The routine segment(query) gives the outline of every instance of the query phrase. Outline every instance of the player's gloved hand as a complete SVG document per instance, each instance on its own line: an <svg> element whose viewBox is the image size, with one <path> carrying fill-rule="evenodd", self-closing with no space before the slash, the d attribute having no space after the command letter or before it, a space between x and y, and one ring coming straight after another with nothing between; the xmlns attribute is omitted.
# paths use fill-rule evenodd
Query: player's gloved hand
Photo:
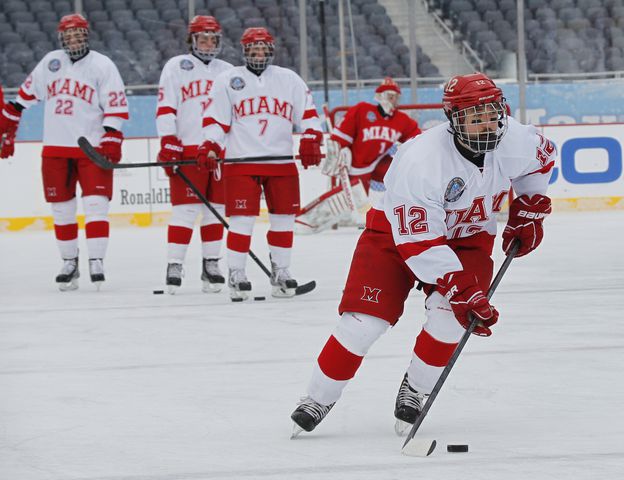
<svg viewBox="0 0 624 480"><path fill-rule="evenodd" d="M475 275L464 271L449 272L442 278L437 280L438 290L449 302L455 316L461 325L467 329L470 324L470 313L479 318L479 322L473 332L475 335L484 336L489 336L493 333L489 328L497 322L499 315L498 311L490 304L486 296L479 286Z"/></svg>
<svg viewBox="0 0 624 480"><path fill-rule="evenodd" d="M99 147L97 147L97 151L104 156L110 161L114 163L119 163L122 157L122 143L124 138L122 132L117 130L109 129L103 134Z"/></svg>
<svg viewBox="0 0 624 480"><path fill-rule="evenodd" d="M182 159L183 150L183 146L180 140L175 135L166 135L161 138L161 148L158 155L157 160L164 163L177 161ZM165 173L170 177L174 175L173 168L169 167L164 167Z"/></svg>
<svg viewBox="0 0 624 480"><path fill-rule="evenodd" d="M326 154L325 159L322 166L322 174L333 177L338 175L338 169L339 155L341 147L340 143L330 138L326 143Z"/></svg>
<svg viewBox="0 0 624 480"><path fill-rule="evenodd" d="M534 250L541 242L543 238L543 220L552 211L550 198L539 194L530 197L527 195L522 195L513 200L509 209L509 218L502 235L503 241L503 251L508 252L513 240L517 238L521 244L515 257L522 257Z"/></svg>
<svg viewBox="0 0 624 480"><path fill-rule="evenodd" d="M0 110L0 138L2 138L2 143L0 151L0 158L6 158L11 157L14 153L14 146L16 133L22 113L11 103L5 103Z"/></svg>
<svg viewBox="0 0 624 480"><path fill-rule="evenodd" d="M301 136L299 147L299 154L298 158L300 158L303 167L306 169L311 166L316 166L320 164L322 157L321 151L322 133L308 128Z"/></svg>
<svg viewBox="0 0 624 480"><path fill-rule="evenodd" d="M197 167L201 170L206 170L211 172L217 170L218 166L218 158L221 158L222 150L218 144L212 141L206 141L198 148L197 159Z"/></svg>

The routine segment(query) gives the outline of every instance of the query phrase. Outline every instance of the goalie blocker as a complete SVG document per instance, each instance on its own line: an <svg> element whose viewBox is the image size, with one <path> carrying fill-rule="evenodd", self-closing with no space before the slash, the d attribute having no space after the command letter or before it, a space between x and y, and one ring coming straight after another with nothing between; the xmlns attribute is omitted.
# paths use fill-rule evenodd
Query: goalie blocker
<svg viewBox="0 0 624 480"><path fill-rule="evenodd" d="M370 205L368 199L365 189L361 181L357 179L351 179L351 186L355 208L355 212L350 209L348 200L344 191L342 185L338 185L303 207L296 217L296 233L303 234L307 234L318 233L330 228L335 224L350 225L357 224Z"/></svg>

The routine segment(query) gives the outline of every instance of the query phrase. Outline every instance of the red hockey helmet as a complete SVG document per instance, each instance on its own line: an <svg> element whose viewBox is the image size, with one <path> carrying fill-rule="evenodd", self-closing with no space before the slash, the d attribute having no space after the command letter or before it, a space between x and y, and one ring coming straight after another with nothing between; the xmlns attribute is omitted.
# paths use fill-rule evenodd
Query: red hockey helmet
<svg viewBox="0 0 624 480"><path fill-rule="evenodd" d="M398 105L401 92L400 88L396 82L390 77L385 77L381 84L375 89L375 99L380 105L387 115L392 115Z"/></svg>
<svg viewBox="0 0 624 480"><path fill-rule="evenodd" d="M217 20L212 16L196 15L190 22L188 26L188 36L187 41L191 47L192 53L202 61L208 62L217 56L221 50L221 27Z"/></svg>
<svg viewBox="0 0 624 480"><path fill-rule="evenodd" d="M508 122L507 116L508 108L501 89L485 74L477 72L472 74L455 76L445 84L442 102L445 113L450 122L454 135L465 145L476 153L484 153L496 149L507 130ZM475 115L488 117L492 119L496 118L495 127L479 134L467 132L467 119L474 118ZM493 123L493 120L486 120L479 119L479 121Z"/></svg>
<svg viewBox="0 0 624 480"><path fill-rule="evenodd" d="M62 17L58 25L57 29L59 41L62 48L72 60L77 60L86 55L89 51L89 44L88 39L89 29L89 25L86 19L81 14L73 13Z"/></svg>
<svg viewBox="0 0 624 480"><path fill-rule="evenodd" d="M252 27L246 29L243 33L240 42L242 49L244 60L247 66L254 70L262 71L273 62L275 46L274 38L266 28L262 27Z"/></svg>

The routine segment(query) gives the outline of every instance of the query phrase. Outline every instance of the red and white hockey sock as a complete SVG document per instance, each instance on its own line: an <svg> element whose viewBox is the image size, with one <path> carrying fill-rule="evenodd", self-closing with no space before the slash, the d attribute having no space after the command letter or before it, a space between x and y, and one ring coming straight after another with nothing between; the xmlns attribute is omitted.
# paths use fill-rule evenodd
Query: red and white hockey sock
<svg viewBox="0 0 624 480"><path fill-rule="evenodd" d="M83 206L85 214L85 229L89 259L98 258L103 258L105 257L109 236L109 223L108 219L109 201L108 197L91 195L83 197Z"/></svg>
<svg viewBox="0 0 624 480"><path fill-rule="evenodd" d="M267 240L269 247L272 262L279 268L286 268L290 266L291 256L294 234L295 215L291 215L269 214L270 228L267 234Z"/></svg>
<svg viewBox="0 0 624 480"><path fill-rule="evenodd" d="M168 241L168 251L167 258L169 263L183 263L192 237L195 220L199 214L203 205L199 204L184 204L172 206L172 212L168 228L167 243Z"/></svg>
<svg viewBox="0 0 624 480"><path fill-rule="evenodd" d="M229 269L245 269L247 256L250 249L251 239L256 216L232 216L230 219L230 226L227 238L227 256Z"/></svg>
<svg viewBox="0 0 624 480"><path fill-rule="evenodd" d="M316 401L324 405L328 405L338 400L349 380L354 377L363 359L371 345L388 329L389 323L379 318L364 314L345 312L341 317L333 333L326 343L318 358L308 388L308 395Z"/></svg>
<svg viewBox="0 0 624 480"><path fill-rule="evenodd" d="M66 202L57 202L51 203L51 207L54 223L55 235L60 254L63 259L69 259L78 257L78 224L76 220L77 202L76 197Z"/></svg>
<svg viewBox="0 0 624 480"><path fill-rule="evenodd" d="M201 227L200 231L202 243L202 257L212 259L219 258L221 250L221 245L224 232L224 226L214 215L208 208L204 206ZM225 215L225 209L223 204L211 204L223 218Z"/></svg>
<svg viewBox="0 0 624 480"><path fill-rule="evenodd" d="M427 320L416 340L411 362L408 368L408 377L411 385L421 393L430 393L438 379L442 370L446 366L465 330L455 317L448 301L436 291L428 297L425 303Z"/></svg>

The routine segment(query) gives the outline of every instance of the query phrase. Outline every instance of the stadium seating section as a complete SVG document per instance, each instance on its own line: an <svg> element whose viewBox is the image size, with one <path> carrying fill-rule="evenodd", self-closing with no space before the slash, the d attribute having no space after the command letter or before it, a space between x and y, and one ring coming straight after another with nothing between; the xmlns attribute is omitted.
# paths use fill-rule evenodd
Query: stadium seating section
<svg viewBox="0 0 624 480"><path fill-rule="evenodd" d="M624 0L525 0L526 47L529 71L533 73L569 73L624 70ZM188 0L82 0L85 14L91 25L91 47L113 58L127 85L156 84L163 64L168 58L187 51L186 38ZM58 48L56 28L61 16L73 12L73 0L1 0L0 5L0 79L4 86L17 87L46 52ZM299 70L299 0L197 0L195 13L215 15L224 31L222 58L237 65L241 63L239 37L246 27L267 26L277 39L276 64ZM516 0L428 0L429 4L479 53L491 73L497 70L505 54L516 50ZM376 0L351 0L351 6L358 76L364 80L386 76L407 77L409 72L409 50L381 4ZM311 80L322 80L321 33L318 1L307 3L308 53ZM328 73L330 80L340 78L338 19L336 1L326 4ZM440 77L438 69L418 47L418 74L423 77ZM355 78L354 57L347 29L348 59L348 78Z"/></svg>

